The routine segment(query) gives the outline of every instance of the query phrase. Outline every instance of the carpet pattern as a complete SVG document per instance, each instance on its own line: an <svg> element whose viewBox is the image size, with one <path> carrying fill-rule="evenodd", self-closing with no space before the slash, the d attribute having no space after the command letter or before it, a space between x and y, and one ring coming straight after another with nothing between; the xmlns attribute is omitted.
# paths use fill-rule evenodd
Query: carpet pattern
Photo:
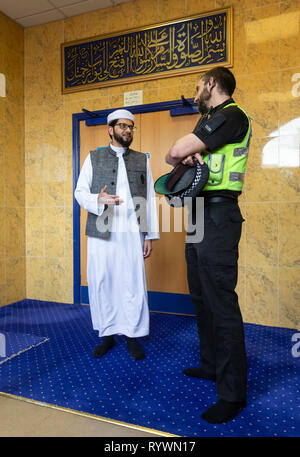
<svg viewBox="0 0 300 457"><path fill-rule="evenodd" d="M0 364L1 364L12 358L17 356L22 353L35 347L47 341L47 338L31 335L19 333L5 332L0 332Z"/></svg>
<svg viewBox="0 0 300 457"><path fill-rule="evenodd" d="M199 365L199 347L195 319L191 317L151 313L150 336L139 339L147 357L141 361L132 361L127 351L125 338L121 336L116 337L116 345L102 359L95 359L91 352L100 343L96 332L92 330L89 307L85 306L24 300L20 302L0 308L0 333L29 335L44 342L0 364L0 392L70 409L178 436L200 437L204 436L215 437L226 436L265 437L300 436L299 402L300 359L292 355L292 337L297 330L245 324L245 333L248 361L248 405L231 423L214 425L206 423L200 414L217 401L214 382L187 377L181 373L184 368Z"/></svg>

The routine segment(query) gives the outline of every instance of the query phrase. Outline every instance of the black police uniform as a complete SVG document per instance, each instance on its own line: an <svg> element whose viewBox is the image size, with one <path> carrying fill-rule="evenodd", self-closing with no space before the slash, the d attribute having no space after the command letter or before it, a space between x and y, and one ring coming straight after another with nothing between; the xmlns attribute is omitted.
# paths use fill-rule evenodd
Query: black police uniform
<svg viewBox="0 0 300 457"><path fill-rule="evenodd" d="M241 192L226 190L202 191L200 196L204 197L204 239L198 243L186 243L187 273L191 299L195 308L200 344L201 369L210 377L216 377L217 396L221 399L232 402L244 401L246 397L246 381L247 373L243 323L235 288L237 283L238 267L238 245L240 240L243 220L238 204L238 197ZM247 116L236 106L231 106L222 111L226 120L209 135L203 126L206 121L205 115L200 119L193 132L198 137L205 143L209 152L213 152L223 145L241 142L247 134L249 123ZM210 111L210 121L225 105L235 102L230 98L224 103L216 107Z"/></svg>

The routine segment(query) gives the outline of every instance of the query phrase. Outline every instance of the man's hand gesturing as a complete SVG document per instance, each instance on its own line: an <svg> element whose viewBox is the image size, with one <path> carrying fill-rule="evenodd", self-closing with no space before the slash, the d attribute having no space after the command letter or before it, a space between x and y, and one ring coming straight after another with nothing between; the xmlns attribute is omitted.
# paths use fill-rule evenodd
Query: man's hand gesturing
<svg viewBox="0 0 300 457"><path fill-rule="evenodd" d="M106 191L108 186L106 184L101 190L101 191L98 196L98 202L103 204L110 205L119 205L123 203L123 201L119 196L115 195L108 194Z"/></svg>

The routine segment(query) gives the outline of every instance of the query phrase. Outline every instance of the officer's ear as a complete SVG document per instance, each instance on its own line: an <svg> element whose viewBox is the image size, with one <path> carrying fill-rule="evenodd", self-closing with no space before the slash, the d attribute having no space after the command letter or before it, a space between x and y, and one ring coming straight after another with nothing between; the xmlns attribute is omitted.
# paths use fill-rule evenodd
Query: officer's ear
<svg viewBox="0 0 300 457"><path fill-rule="evenodd" d="M211 90L216 86L216 82L214 78L212 76L209 81L209 86Z"/></svg>

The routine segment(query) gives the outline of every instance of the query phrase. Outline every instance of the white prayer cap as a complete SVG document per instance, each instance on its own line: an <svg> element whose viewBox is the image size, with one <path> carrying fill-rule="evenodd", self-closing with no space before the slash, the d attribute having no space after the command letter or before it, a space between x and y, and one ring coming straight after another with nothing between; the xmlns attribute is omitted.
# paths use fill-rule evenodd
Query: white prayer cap
<svg viewBox="0 0 300 457"><path fill-rule="evenodd" d="M132 121L134 124L134 115L130 112L128 110L122 109L118 109L109 114L107 118L107 124L110 124L113 120L122 119L128 119Z"/></svg>

